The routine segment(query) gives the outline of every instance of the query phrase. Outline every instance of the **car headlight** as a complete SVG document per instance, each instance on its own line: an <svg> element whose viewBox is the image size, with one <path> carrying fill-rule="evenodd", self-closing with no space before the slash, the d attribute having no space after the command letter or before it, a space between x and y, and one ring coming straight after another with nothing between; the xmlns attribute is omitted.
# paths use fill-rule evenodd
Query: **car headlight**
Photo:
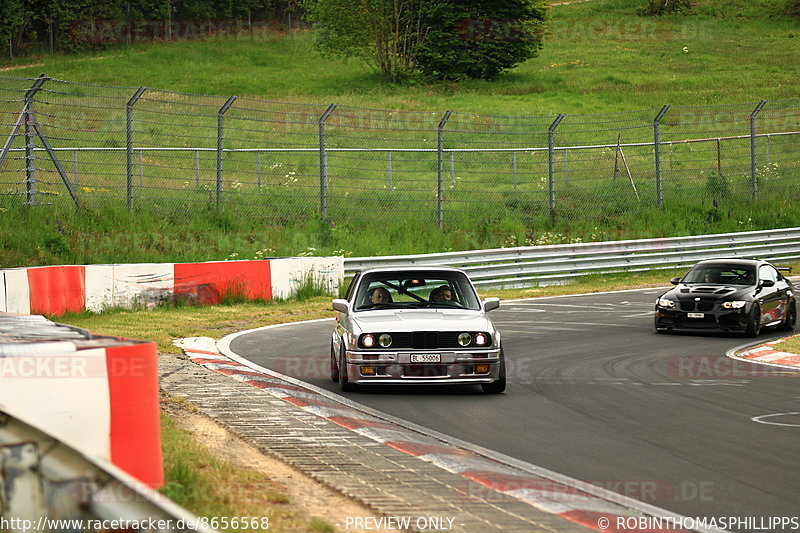
<svg viewBox="0 0 800 533"><path fill-rule="evenodd" d="M379 336L378 341L381 347L386 348L390 347L392 343L392 339L391 335L384 333Z"/></svg>
<svg viewBox="0 0 800 533"><path fill-rule="evenodd" d="M465 347L469 345L472 341L472 337L469 333L463 332L458 335L458 339L457 339L460 346Z"/></svg>
<svg viewBox="0 0 800 533"><path fill-rule="evenodd" d="M474 337L474 343L478 346L483 346L488 344L489 342L489 337L487 334L483 333L477 333Z"/></svg>
<svg viewBox="0 0 800 533"><path fill-rule="evenodd" d="M375 346L376 342L375 336L371 334L365 334L361 336L360 343L362 347L367 348L371 348Z"/></svg>
<svg viewBox="0 0 800 533"><path fill-rule="evenodd" d="M669 299L665 298L659 298L657 302L659 306L667 308L674 308L675 306L675 302Z"/></svg>
<svg viewBox="0 0 800 533"><path fill-rule="evenodd" d="M723 302L722 307L728 309L739 309L745 306L746 305L746 301L742 300L737 300L733 301L729 301Z"/></svg>

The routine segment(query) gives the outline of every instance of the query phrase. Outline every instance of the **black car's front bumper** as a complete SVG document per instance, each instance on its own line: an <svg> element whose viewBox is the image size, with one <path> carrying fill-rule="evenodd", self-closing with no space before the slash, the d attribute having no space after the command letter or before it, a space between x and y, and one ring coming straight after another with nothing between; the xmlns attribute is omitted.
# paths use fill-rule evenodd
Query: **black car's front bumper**
<svg viewBox="0 0 800 533"><path fill-rule="evenodd" d="M655 328L660 331L681 330L690 330L699 331L703 330L734 331L738 332L746 330L749 316L749 306L745 306L739 309L727 309L716 306L713 310L702 312L703 317L689 317L690 313L676 309L657 306L655 310Z"/></svg>

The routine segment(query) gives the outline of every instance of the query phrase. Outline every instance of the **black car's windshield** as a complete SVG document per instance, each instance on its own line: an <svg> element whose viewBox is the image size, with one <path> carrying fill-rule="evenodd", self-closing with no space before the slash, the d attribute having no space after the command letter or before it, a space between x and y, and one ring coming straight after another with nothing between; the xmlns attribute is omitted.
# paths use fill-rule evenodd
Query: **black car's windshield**
<svg viewBox="0 0 800 533"><path fill-rule="evenodd" d="M402 272L378 272L366 274L362 278L357 292L354 297L355 308L359 310L396 308L443 308L480 310L480 303L478 297L466 276L460 272L424 271L406 271Z"/></svg>
<svg viewBox="0 0 800 533"><path fill-rule="evenodd" d="M685 275L682 281L684 283L723 284L728 285L753 285L755 282L755 272L753 268L739 266L723 265L697 265Z"/></svg>

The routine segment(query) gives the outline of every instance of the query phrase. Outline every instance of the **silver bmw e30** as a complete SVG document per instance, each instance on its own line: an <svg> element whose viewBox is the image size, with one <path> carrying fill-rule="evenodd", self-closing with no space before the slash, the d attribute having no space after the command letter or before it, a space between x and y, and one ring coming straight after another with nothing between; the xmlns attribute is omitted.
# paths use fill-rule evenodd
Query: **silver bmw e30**
<svg viewBox="0 0 800 533"><path fill-rule="evenodd" d="M431 384L480 384L485 393L500 393L506 389L506 371L500 333L486 314L499 306L499 298L487 298L481 301L469 277L462 270L446 267L386 267L365 270L356 274L350 284L344 299L334 299L331 306L338 312L335 328L331 334L330 373L332 381L339 383L342 391L353 391L358 385Z"/></svg>

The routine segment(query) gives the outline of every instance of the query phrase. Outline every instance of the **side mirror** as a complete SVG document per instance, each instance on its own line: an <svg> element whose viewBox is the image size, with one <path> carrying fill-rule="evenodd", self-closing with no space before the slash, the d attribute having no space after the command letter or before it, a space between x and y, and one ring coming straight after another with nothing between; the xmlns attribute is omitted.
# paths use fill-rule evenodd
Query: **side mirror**
<svg viewBox="0 0 800 533"><path fill-rule="evenodd" d="M678 285L680 282L682 278L680 277L675 277L670 280L670 283L674 285Z"/></svg>
<svg viewBox="0 0 800 533"><path fill-rule="evenodd" d="M496 297L492 297L484 299L483 306L484 312L488 312L498 308L500 305L500 299Z"/></svg>
<svg viewBox="0 0 800 533"><path fill-rule="evenodd" d="M347 314L350 312L350 304L347 300L343 299L332 299L332 305L333 309L342 313Z"/></svg>
<svg viewBox="0 0 800 533"><path fill-rule="evenodd" d="M761 281L760 286L765 287L771 287L775 285L775 281L766 279Z"/></svg>

